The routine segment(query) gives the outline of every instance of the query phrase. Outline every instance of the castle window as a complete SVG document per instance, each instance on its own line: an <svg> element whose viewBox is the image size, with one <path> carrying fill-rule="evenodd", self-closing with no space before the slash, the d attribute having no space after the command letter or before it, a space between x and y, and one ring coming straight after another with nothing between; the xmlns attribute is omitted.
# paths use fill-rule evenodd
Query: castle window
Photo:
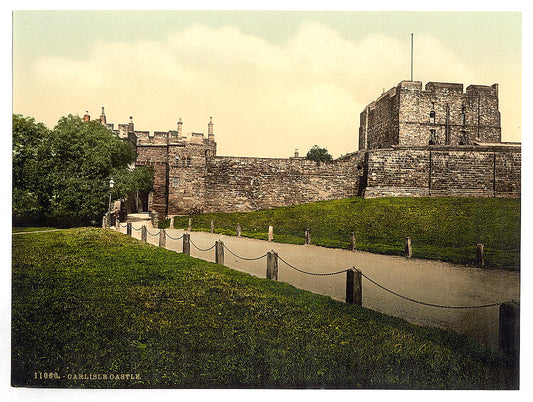
<svg viewBox="0 0 533 402"><path fill-rule="evenodd" d="M179 178L177 177L173 177L172 179L171 186L174 188L178 188L179 186Z"/></svg>
<svg viewBox="0 0 533 402"><path fill-rule="evenodd" d="M438 145L439 143L438 135L437 134L435 129L431 129L430 132L429 146L430 145Z"/></svg>
<svg viewBox="0 0 533 402"><path fill-rule="evenodd" d="M176 165L178 165L180 160L180 158L181 157L177 156L176 155L175 160Z"/></svg>
<svg viewBox="0 0 533 402"><path fill-rule="evenodd" d="M462 110L462 111L460 115L460 123L461 125L465 125L465 108L463 105Z"/></svg>
<svg viewBox="0 0 533 402"><path fill-rule="evenodd" d="M188 157L187 156L186 161L187 166L191 166L191 159L192 158Z"/></svg>
<svg viewBox="0 0 533 402"><path fill-rule="evenodd" d="M435 112L433 109L430 113L429 117L430 119L430 123L434 124L435 122Z"/></svg>

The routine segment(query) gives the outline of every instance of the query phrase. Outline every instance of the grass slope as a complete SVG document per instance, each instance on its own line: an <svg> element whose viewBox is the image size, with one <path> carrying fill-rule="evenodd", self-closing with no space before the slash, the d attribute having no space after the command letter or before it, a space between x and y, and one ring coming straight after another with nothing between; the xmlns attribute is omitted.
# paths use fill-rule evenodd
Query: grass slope
<svg viewBox="0 0 533 402"><path fill-rule="evenodd" d="M472 198L445 198L391 197L372 199L352 198L299 205L245 213L217 213L194 216L192 230L209 230L211 218L215 221L216 232L234 235L237 222L242 226L243 236L266 239L269 224L274 226L274 241L287 243L304 244L304 228L310 228L313 244L329 247L349 248L350 231L355 233L357 249L376 253L402 255L404 247L403 242L405 237L411 237L413 244L413 256L417 258L434 259L463 264L475 264L476 245L482 242L485 246L485 261L488 266L509 269L520 269L520 199ZM188 217L175 217L175 228L185 228L188 224Z"/></svg>
<svg viewBox="0 0 533 402"><path fill-rule="evenodd" d="M510 363L472 340L453 333L419 326L363 308L346 304L281 283L258 278L217 265L143 243L122 234L103 229L83 228L13 237L12 378L12 385L19 386L63 387L218 387L286 387L392 388L437 389L455 388L480 389L516 387ZM124 374L139 374L140 380L69 380L67 376L77 374ZM56 372L61 379L35 379L35 372Z"/></svg>

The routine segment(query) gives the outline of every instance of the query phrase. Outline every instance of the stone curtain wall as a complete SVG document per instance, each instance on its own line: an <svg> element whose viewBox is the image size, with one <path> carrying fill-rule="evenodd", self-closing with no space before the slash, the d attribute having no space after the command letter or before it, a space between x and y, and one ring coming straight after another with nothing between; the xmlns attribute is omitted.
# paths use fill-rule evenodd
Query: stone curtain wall
<svg viewBox="0 0 533 402"><path fill-rule="evenodd" d="M356 196L358 187L356 166L350 161L335 162L329 165L323 164L318 165L314 162L299 158L282 159L260 158L230 157L215 157L208 160L205 182L206 190L205 212L226 211L247 211L326 200L337 199Z"/></svg>
<svg viewBox="0 0 533 402"><path fill-rule="evenodd" d="M355 152L328 165L320 164L300 158L281 159L236 157L217 157L201 156L205 149L190 147L186 157L185 152L187 148L170 149L166 158L167 147L147 146L138 148L138 164L147 164L153 167L156 173L152 208L162 215L187 214L194 210L198 212L224 212L247 211L357 196L368 198L388 196L457 196L520 197L521 146L496 145L492 146L435 146L380 149ZM175 156L180 153L180 160L176 163Z"/></svg>
<svg viewBox="0 0 533 402"><path fill-rule="evenodd" d="M365 198L388 196L473 196L496 197L520 197L521 153L520 147L498 146L476 147L428 147L388 149L368 151L367 184L364 194Z"/></svg>

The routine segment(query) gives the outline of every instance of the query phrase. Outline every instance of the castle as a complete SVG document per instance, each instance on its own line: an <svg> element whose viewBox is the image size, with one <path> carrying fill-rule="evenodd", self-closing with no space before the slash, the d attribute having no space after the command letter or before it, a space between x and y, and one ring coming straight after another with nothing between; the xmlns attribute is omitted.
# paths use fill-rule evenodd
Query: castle
<svg viewBox="0 0 533 402"><path fill-rule="evenodd" d="M423 90L421 81L402 81L367 106L360 114L359 149L328 164L319 164L298 156L286 158L262 158L217 156L212 117L209 120L207 134L193 132L183 134L183 122L179 119L176 130L161 132L135 131L131 116L129 124L119 124L117 129L107 123L103 107L99 121L120 137L129 140L137 146L137 165L149 165L155 170L153 193L142 195L141 210L155 210L162 216L191 213L192 211L215 212L249 211L274 207L357 196L364 197L401 196L451 196L520 197L521 147L519 143L501 143L501 126L498 105L498 86L469 85L463 93L463 84L428 82Z"/></svg>

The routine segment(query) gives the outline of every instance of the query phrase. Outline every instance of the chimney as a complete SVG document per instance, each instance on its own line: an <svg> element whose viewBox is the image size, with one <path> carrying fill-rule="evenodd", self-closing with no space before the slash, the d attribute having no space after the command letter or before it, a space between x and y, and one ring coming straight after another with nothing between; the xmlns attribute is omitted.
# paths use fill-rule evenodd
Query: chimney
<svg viewBox="0 0 533 402"><path fill-rule="evenodd" d="M83 121L85 122L89 122L90 120L90 115L88 113L90 112L86 111L86 113L83 117Z"/></svg>
<svg viewBox="0 0 533 402"><path fill-rule="evenodd" d="M208 141L213 142L214 142L214 138L213 127L212 117L211 116L208 125Z"/></svg>
<svg viewBox="0 0 533 402"><path fill-rule="evenodd" d="M134 132L134 127L133 118L134 117L130 116L130 121L128 125L128 132Z"/></svg>
<svg viewBox="0 0 533 402"><path fill-rule="evenodd" d="M106 125L106 117L105 115L104 108L102 105L102 111L100 117L100 121L102 125Z"/></svg>

